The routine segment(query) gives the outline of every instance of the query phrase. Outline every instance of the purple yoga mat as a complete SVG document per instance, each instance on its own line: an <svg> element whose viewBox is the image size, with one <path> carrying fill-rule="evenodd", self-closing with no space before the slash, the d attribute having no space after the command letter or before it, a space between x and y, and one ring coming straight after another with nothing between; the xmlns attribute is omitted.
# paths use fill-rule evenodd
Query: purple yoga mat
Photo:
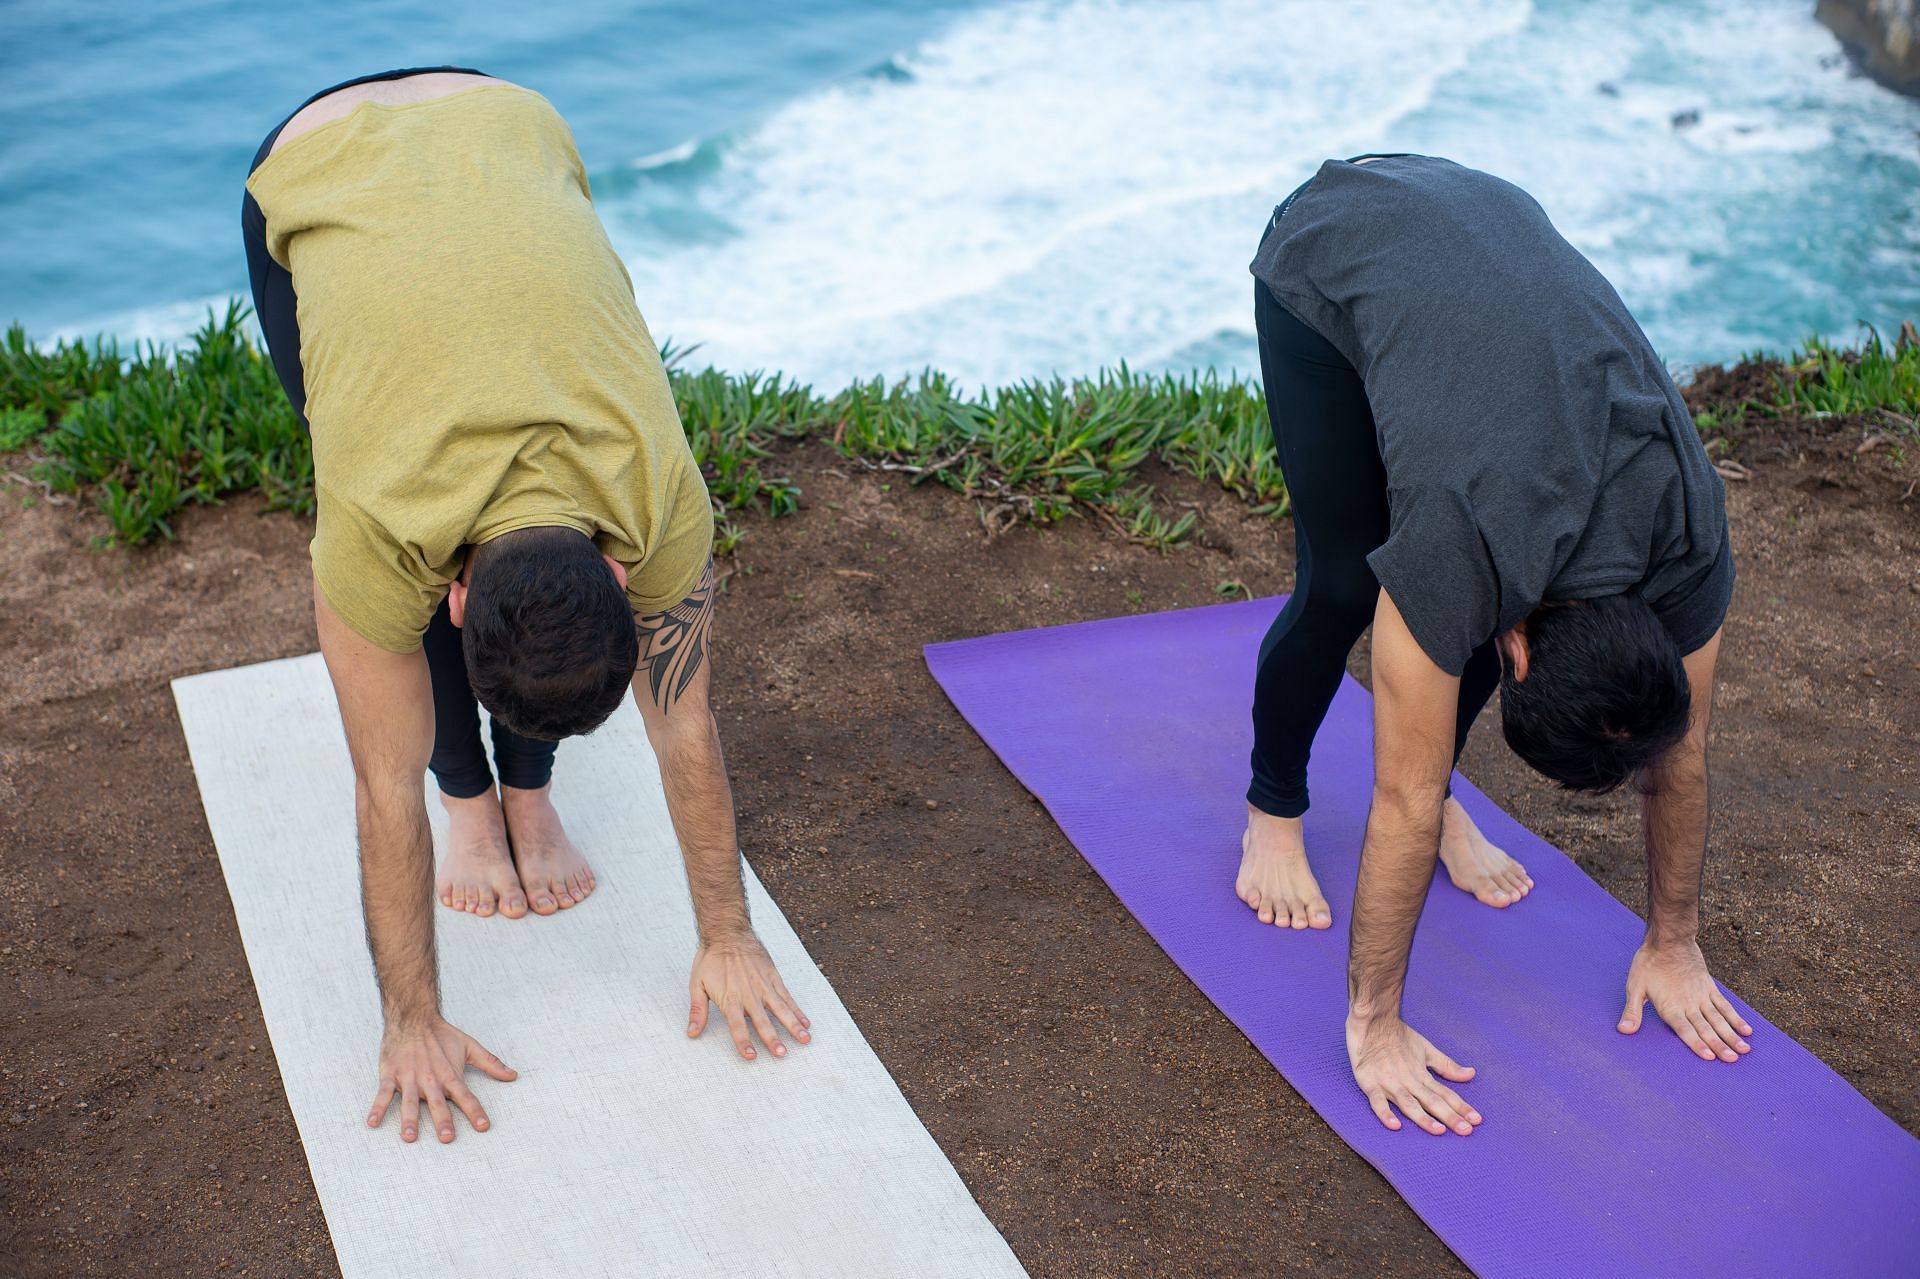
<svg viewBox="0 0 1920 1279"><path fill-rule="evenodd" d="M1459 1090L1486 1118L1471 1138L1383 1129L1351 1078L1344 1046L1346 928L1372 776L1370 696L1347 679L1314 746L1307 836L1316 871L1336 914L1332 931L1295 933L1261 925L1234 894L1251 732L1248 715L1257 645L1281 601L1270 599L929 645L925 659L952 701L1179 966L1479 1276L1892 1276L1920 1274L1920 1145L1814 1056L1734 999L1755 1029L1752 1053L1734 1065L1698 1061L1651 1011L1636 1037L1616 1033L1627 965L1643 931L1639 917L1463 781L1454 791L1488 836L1524 862L1537 887L1506 912L1484 907L1437 876L1414 948L1404 1010L1411 1024L1480 1075ZM1715 855L1738 856L1738 831L1722 817Z"/></svg>

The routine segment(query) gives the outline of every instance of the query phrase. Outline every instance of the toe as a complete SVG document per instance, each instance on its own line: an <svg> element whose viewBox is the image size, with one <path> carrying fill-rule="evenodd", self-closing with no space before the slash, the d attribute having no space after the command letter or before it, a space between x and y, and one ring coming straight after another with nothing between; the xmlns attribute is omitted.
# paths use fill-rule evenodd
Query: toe
<svg viewBox="0 0 1920 1279"><path fill-rule="evenodd" d="M1322 930L1330 928L1332 923L1330 909L1325 901L1315 901L1309 905L1309 923L1312 928Z"/></svg>
<svg viewBox="0 0 1920 1279"><path fill-rule="evenodd" d="M552 915L559 909L559 905L547 885L542 884L535 887L529 894L531 909L537 914L544 916Z"/></svg>
<svg viewBox="0 0 1920 1279"><path fill-rule="evenodd" d="M528 903L525 893L516 882L502 893L500 899L500 910L502 915L511 919L522 918L528 911Z"/></svg>
<svg viewBox="0 0 1920 1279"><path fill-rule="evenodd" d="M1308 912L1305 902L1299 899L1290 899L1288 903L1288 921L1291 928L1297 930L1307 929L1309 922Z"/></svg>
<svg viewBox="0 0 1920 1279"><path fill-rule="evenodd" d="M1476 892L1476 897L1485 904L1498 908L1504 908L1512 903L1512 896L1496 881L1491 881Z"/></svg>
<svg viewBox="0 0 1920 1279"><path fill-rule="evenodd" d="M493 888L489 885L483 885L478 891L475 909L475 914L482 918L489 917L495 913L496 905L496 898Z"/></svg>

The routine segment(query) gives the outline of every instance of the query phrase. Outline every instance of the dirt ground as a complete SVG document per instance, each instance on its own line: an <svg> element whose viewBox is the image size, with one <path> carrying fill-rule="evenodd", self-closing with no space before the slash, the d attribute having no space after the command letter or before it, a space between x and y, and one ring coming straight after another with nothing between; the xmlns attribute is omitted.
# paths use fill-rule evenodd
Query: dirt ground
<svg viewBox="0 0 1920 1279"><path fill-rule="evenodd" d="M1464 1273L1445 1247L1182 976L944 700L919 658L926 641L1212 602L1224 580L1267 594L1290 585L1290 530L1177 478L1167 487L1201 504L1205 543L1164 556L1121 542L1088 519L988 539L962 496L860 471L817 445L778 458L806 492L800 515L750 528L721 609L716 684L748 857L981 1205L1035 1276ZM176 546L100 556L85 549L99 522L83 510L0 497L0 1022L0 1273L11 1275L330 1275L333 1254L275 1067L166 683L173 676L312 650L304 522L241 503L182 519ZM1853 451L1864 431L1788 424L1742 439L1736 452L1754 474L1728 486L1740 577L1717 696L1715 827L1703 945L1718 974L1909 1130L1918 1132L1920 864L1920 567L1920 459ZM1463 766L1470 777L1632 907L1641 906L1644 871L1630 798L1568 798L1525 771L1483 721Z"/></svg>

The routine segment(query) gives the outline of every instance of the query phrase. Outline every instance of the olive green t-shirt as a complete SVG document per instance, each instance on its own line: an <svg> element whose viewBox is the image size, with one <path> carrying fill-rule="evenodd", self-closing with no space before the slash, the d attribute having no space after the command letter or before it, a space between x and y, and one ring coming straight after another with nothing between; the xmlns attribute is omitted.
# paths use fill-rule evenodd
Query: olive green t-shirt
<svg viewBox="0 0 1920 1279"><path fill-rule="evenodd" d="M470 547L528 526L564 526L583 533L628 570L628 598L638 612L659 612L691 593L711 551L712 522L707 492L682 430L657 348L635 303L632 286L591 205L586 175L566 124L540 94L501 83L399 106L362 102L348 115L290 141L257 169L247 185L265 214L269 252L293 277L314 453L317 521L311 552L316 583L331 607L357 634L392 652L414 650Z"/></svg>

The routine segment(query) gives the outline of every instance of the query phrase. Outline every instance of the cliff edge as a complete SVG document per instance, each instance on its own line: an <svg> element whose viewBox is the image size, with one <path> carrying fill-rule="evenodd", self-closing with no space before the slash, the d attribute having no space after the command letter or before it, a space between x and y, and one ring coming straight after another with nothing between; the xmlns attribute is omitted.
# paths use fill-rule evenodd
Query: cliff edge
<svg viewBox="0 0 1920 1279"><path fill-rule="evenodd" d="M1920 0L1818 0L1814 17L1832 30L1849 53L1873 79L1899 92L1920 97Z"/></svg>

